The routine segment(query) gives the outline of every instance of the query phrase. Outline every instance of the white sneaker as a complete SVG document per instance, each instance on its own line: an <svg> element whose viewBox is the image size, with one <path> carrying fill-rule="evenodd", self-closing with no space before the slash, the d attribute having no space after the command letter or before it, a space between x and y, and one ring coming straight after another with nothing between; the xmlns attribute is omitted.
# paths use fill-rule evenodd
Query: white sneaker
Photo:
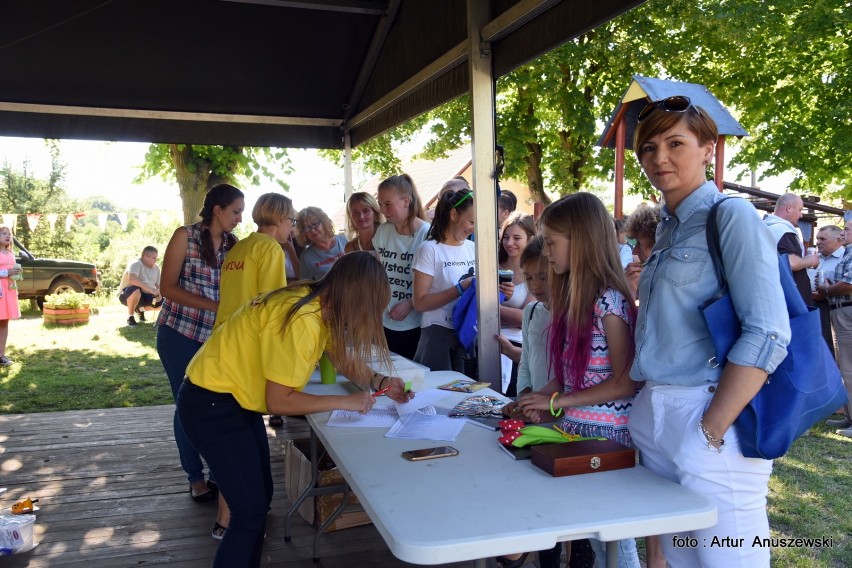
<svg viewBox="0 0 852 568"><path fill-rule="evenodd" d="M852 427L848 427L850 428L841 429L837 430L836 433L838 435L850 438L852 438Z"/></svg>

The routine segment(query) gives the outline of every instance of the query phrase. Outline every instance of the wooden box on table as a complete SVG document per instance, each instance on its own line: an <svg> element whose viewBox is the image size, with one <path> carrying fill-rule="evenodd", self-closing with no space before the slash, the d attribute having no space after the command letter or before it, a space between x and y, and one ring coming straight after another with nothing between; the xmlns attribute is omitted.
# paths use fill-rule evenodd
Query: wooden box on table
<svg viewBox="0 0 852 568"><path fill-rule="evenodd" d="M574 475L634 467L636 459L635 450L611 440L586 440L582 441L533 446L531 452L532 463L555 477Z"/></svg>

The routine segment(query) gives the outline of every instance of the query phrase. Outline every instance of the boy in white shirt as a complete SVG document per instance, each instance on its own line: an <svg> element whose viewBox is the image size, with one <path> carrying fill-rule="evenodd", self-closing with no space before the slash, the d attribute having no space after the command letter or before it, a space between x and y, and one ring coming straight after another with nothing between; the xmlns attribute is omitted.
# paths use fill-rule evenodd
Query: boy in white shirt
<svg viewBox="0 0 852 568"><path fill-rule="evenodd" d="M129 326L137 326L135 314L138 313L141 321L145 322L144 307L156 308L162 301L159 288L160 280L160 267L156 264L158 257L158 250L152 246L146 246L142 252L141 258L130 264L123 274L119 287L119 301L128 308L128 318L127 322Z"/></svg>

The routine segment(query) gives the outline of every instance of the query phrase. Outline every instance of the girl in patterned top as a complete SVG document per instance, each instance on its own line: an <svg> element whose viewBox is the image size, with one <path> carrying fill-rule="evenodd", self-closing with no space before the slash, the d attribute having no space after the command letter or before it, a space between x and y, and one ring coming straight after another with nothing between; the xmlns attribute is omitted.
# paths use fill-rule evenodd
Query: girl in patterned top
<svg viewBox="0 0 852 568"><path fill-rule="evenodd" d="M579 193L566 196L551 204L542 214L540 224L544 245L543 251L550 263L551 310L552 314L548 350L552 378L542 390L521 396L518 401L520 409L535 422L552 420L564 413L562 426L565 431L587 437L605 437L629 446L631 442L627 422L636 387L628 374L634 354L633 333L636 311L621 265L614 225L603 203L591 193ZM634 539L620 541L619 566L639 567ZM600 543L592 541L598 560L605 566L605 553Z"/></svg>
<svg viewBox="0 0 852 568"><path fill-rule="evenodd" d="M165 251L161 274L161 290L164 300L158 320L157 350L176 399L189 362L212 332L218 306L220 273L225 254L237 241L232 232L241 221L244 207L244 196L240 190L227 184L221 184L211 189L206 195L198 223L178 228L174 233ZM175 436L182 468L186 472L192 498L198 502L213 501L216 496L216 485L210 482L205 482L201 458L184 433L176 413L174 420Z"/></svg>

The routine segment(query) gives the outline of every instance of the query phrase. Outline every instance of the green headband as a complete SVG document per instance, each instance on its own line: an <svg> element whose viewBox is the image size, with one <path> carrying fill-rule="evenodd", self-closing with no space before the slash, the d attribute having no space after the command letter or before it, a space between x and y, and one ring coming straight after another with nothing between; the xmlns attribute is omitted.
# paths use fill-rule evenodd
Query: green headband
<svg viewBox="0 0 852 568"><path fill-rule="evenodd" d="M473 194L471 190L461 198L454 204L452 206L453 209L457 208L457 207L467 199L472 198Z"/></svg>

